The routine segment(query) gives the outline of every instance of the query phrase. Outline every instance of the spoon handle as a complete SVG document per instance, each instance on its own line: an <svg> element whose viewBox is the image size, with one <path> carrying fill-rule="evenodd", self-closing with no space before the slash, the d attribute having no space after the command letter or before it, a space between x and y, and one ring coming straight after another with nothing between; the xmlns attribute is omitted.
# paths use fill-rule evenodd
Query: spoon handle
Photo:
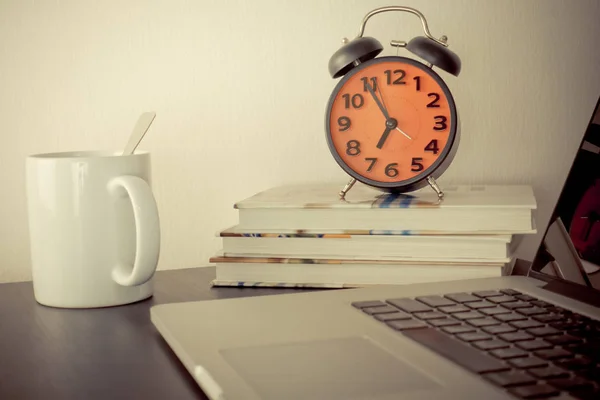
<svg viewBox="0 0 600 400"><path fill-rule="evenodd" d="M156 114L155 112L144 112L139 118L131 134L128 142L123 152L123 155L128 155L133 154L138 145L139 144L155 118Z"/></svg>

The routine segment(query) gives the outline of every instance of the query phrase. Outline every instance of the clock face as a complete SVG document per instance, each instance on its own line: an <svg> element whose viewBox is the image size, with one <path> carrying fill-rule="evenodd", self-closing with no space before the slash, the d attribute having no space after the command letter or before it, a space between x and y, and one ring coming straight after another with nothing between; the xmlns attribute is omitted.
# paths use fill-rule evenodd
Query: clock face
<svg viewBox="0 0 600 400"><path fill-rule="evenodd" d="M449 89L437 73L423 64L405 57L380 57L360 64L343 77L335 89L330 99L326 116L326 127L328 144L338 164L349 174L363 183L382 188L408 190L416 188L437 170L439 176L448 165L453 155L457 128L457 116L455 104Z"/></svg>

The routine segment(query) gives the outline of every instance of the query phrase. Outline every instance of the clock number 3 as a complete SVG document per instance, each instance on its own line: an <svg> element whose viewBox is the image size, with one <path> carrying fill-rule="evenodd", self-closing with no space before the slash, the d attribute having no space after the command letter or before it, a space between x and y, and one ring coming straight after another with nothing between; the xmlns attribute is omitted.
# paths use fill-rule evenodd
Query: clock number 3
<svg viewBox="0 0 600 400"><path fill-rule="evenodd" d="M442 131L447 129L447 118L444 116L434 116L435 124L433 128L436 131Z"/></svg>

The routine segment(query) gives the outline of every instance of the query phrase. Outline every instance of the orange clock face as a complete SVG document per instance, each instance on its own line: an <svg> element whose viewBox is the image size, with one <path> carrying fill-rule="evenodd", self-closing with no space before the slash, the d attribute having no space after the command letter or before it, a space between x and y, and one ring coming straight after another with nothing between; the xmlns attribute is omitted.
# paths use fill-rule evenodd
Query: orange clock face
<svg viewBox="0 0 600 400"><path fill-rule="evenodd" d="M456 134L457 118L454 101L447 86L437 74L423 64L404 57L380 57L361 64L350 71L339 83L331 97L326 116L327 139L331 150L339 165L352 176L362 182L384 188L402 188L424 180L438 168L447 166L444 160L450 155Z"/></svg>

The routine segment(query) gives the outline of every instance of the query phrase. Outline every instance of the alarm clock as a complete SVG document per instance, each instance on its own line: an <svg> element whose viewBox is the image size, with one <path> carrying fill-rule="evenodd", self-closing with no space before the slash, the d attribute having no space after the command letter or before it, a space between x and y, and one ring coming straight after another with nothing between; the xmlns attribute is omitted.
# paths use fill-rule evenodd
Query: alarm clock
<svg viewBox="0 0 600 400"><path fill-rule="evenodd" d="M391 192L411 192L430 184L441 200L443 192L435 180L447 169L457 151L460 133L458 112L453 96L445 82L433 68L435 66L455 76L460 75L461 61L455 53L449 50L446 35L438 39L430 34L426 20L422 13L412 7L390 6L372 10L363 19L357 37L350 41L344 38L342 47L335 52L329 61L329 73L333 79L342 78L334 89L328 101L325 121L326 137L329 148L337 163L352 178L339 194L343 198L357 181L381 190ZM377 57L384 47L375 38L363 36L367 20L374 15L390 11L408 12L420 18L425 35L416 37L408 42L391 40L391 46L405 49L419 57L422 61L400 56Z"/></svg>

